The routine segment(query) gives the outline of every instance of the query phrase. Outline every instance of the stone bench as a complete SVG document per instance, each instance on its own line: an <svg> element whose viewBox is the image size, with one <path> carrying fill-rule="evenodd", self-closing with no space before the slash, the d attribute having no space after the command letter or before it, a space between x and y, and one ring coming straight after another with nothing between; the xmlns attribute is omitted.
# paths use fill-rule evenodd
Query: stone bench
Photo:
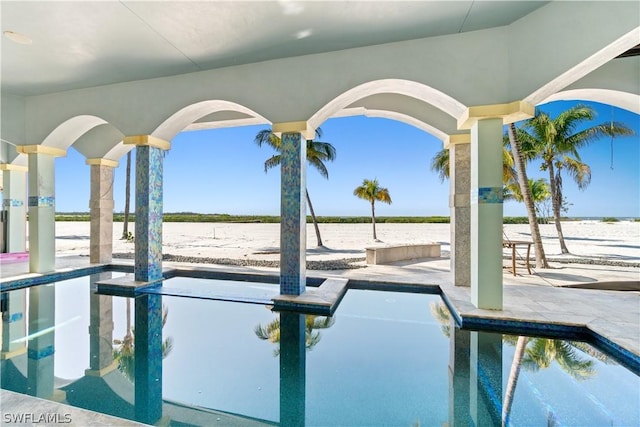
<svg viewBox="0 0 640 427"><path fill-rule="evenodd" d="M397 261L424 258L432 258L441 256L441 245L438 243L429 243L427 244L393 245L370 247L366 247L366 260L367 264L384 264Z"/></svg>

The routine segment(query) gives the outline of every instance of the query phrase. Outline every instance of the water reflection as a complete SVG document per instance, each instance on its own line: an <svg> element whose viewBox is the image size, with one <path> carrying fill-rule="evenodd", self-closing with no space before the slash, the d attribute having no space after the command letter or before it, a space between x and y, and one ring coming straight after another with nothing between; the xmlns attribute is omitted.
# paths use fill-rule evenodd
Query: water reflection
<svg viewBox="0 0 640 427"><path fill-rule="evenodd" d="M304 319L304 340L306 349L311 350L321 341L321 335L318 329L327 329L333 326L335 322L334 317L329 317L313 315L303 315ZM266 324L266 327L259 324L254 328L255 335L262 340L266 340L278 346L274 350L274 358L280 354L281 330L281 316Z"/></svg>
<svg viewBox="0 0 640 427"><path fill-rule="evenodd" d="M66 283L3 293L1 387L155 425L170 419L175 425L215 425L218 417L244 425L325 425L382 424L467 426L472 425L534 425L559 423L577 425L637 425L638 410L626 407L637 400L640 381L623 376L629 373L598 351L581 342L463 330L457 328L445 305L431 304L432 317L423 309L433 300L426 296L355 292L344 299L339 323L332 318L287 312L272 314L260 306L145 295L130 299L94 294L83 282L76 285L89 305L76 303ZM83 373L63 383L54 374L53 366L67 363L71 351L84 354ZM88 343L65 350L61 339L83 335ZM163 332L180 340L174 349L172 338L163 339ZM114 305L119 323L114 334ZM91 280L105 280L104 272ZM70 325L68 319L84 319ZM178 383L176 377L189 377Z"/></svg>

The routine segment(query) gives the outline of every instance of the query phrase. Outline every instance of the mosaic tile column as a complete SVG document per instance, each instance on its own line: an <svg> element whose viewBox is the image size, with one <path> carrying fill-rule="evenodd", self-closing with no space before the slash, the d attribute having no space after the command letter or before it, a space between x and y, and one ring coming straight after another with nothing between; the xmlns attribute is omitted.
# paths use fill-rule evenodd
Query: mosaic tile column
<svg viewBox="0 0 640 427"><path fill-rule="evenodd" d="M55 284L50 284L33 287L29 289L29 325L28 334L32 337L28 340L27 381L27 394L43 398L49 398L53 395L54 389L55 315Z"/></svg>
<svg viewBox="0 0 640 427"><path fill-rule="evenodd" d="M281 193L280 254L280 293L288 295L299 295L304 292L306 284L306 202L305 198L306 178L306 142L300 133L294 132L282 134Z"/></svg>
<svg viewBox="0 0 640 427"><path fill-rule="evenodd" d="M26 379L27 375L26 366L26 358L27 348L25 339L27 330L26 325L27 318L26 311L26 289L19 289L10 292L6 292L0 295L2 299L2 337L0 357L0 384L1 388L23 393L26 393Z"/></svg>
<svg viewBox="0 0 640 427"><path fill-rule="evenodd" d="M503 306L502 238L503 232L503 192L502 173L503 169L502 140L503 119L498 118L479 120L471 127L471 192L470 197L471 215L471 301L477 308L501 310Z"/></svg>
<svg viewBox="0 0 640 427"><path fill-rule="evenodd" d="M26 252L26 205L25 201L26 193L26 177L27 167L9 164L0 164L0 170L3 171L3 205L2 209L7 212L7 227L5 239L5 251L9 253L22 252Z"/></svg>
<svg viewBox="0 0 640 427"><path fill-rule="evenodd" d="M17 146L17 152L28 154L28 166L29 170L28 179L29 247L29 268L31 273L42 273L55 271L55 186L54 157L66 155L66 150L38 145L30 146Z"/></svg>
<svg viewBox="0 0 640 427"><path fill-rule="evenodd" d="M113 274L110 272L105 272L90 275L90 281L91 285L90 290L90 317L89 321L90 351L89 369L85 371L85 375L93 375L100 376L111 371L116 367L113 356L113 297L109 295L100 295L95 292L94 283L99 281L112 279Z"/></svg>
<svg viewBox="0 0 640 427"><path fill-rule="evenodd" d="M163 201L163 151L170 148L169 142L147 135L125 137L124 143L136 145L136 177L135 236L135 256L134 277L136 281L148 282L162 279L162 223Z"/></svg>
<svg viewBox="0 0 640 427"><path fill-rule="evenodd" d="M470 408L472 425L479 426L497 426L501 425L502 398L503 394L502 385L502 334L488 332L471 332L470 359L471 364L470 379Z"/></svg>
<svg viewBox="0 0 640 427"><path fill-rule="evenodd" d="M135 338L134 354L135 358L135 420L148 424L155 424L162 416L162 297L158 295L143 295L135 299L135 318L134 322Z"/></svg>
<svg viewBox="0 0 640 427"><path fill-rule="evenodd" d="M460 329L456 324L452 315L450 329L450 347L449 370L449 425L454 427L459 426L470 426L471 419L469 410L470 404L470 331Z"/></svg>
<svg viewBox="0 0 640 427"><path fill-rule="evenodd" d="M305 315L288 312L280 312L280 421L279 425L284 427L289 426L305 426L305 396L306 376Z"/></svg>
<svg viewBox="0 0 640 427"><path fill-rule="evenodd" d="M105 159L87 159L87 164L91 167L90 178L91 186L89 202L91 223L90 228L90 263L108 263L112 261L113 243L113 211L114 207L113 192L113 170L118 164L117 162Z"/></svg>
<svg viewBox="0 0 640 427"><path fill-rule="evenodd" d="M466 139L467 142L460 142L450 143L449 151L450 185L450 239L451 243L450 258L450 268L454 285L468 287L471 283L471 265L470 261L471 255L470 228L470 194L471 168L469 134L451 136L451 139Z"/></svg>

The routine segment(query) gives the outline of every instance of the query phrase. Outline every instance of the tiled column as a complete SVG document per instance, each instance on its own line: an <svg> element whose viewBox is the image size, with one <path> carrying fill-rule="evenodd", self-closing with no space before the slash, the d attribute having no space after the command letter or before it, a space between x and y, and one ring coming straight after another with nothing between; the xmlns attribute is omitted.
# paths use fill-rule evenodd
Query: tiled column
<svg viewBox="0 0 640 427"><path fill-rule="evenodd" d="M306 202L305 198L306 178L306 142L300 130L292 131L298 124L297 129L301 129L307 124L303 122L292 124L273 124L273 131L277 132L282 128L281 147L281 207L280 230L280 293L288 295L299 295L304 292L306 284Z"/></svg>
<svg viewBox="0 0 640 427"><path fill-rule="evenodd" d="M54 389L55 315L55 284L50 284L33 287L29 289L29 328L28 332L31 337L28 342L27 393L35 397L49 398L53 395Z"/></svg>
<svg viewBox="0 0 640 427"><path fill-rule="evenodd" d="M306 315L281 311L280 319L280 426L305 426L305 390L306 380L305 371L306 367L305 324Z"/></svg>
<svg viewBox="0 0 640 427"><path fill-rule="evenodd" d="M25 201L26 193L26 177L27 167L10 164L0 164L0 170L3 171L3 210L7 210L7 235L5 236L6 246L6 252L26 252L26 205Z"/></svg>
<svg viewBox="0 0 640 427"><path fill-rule="evenodd" d="M450 191L450 239L451 243L450 260L450 267L454 285L470 287L471 279L471 265L470 261L471 255L470 228L470 192L471 172L470 149L470 134L450 135L449 147Z"/></svg>
<svg viewBox="0 0 640 427"><path fill-rule="evenodd" d="M466 427L471 425L470 410L469 412L470 398L470 331L459 329L452 315L451 320L450 333L449 384L449 425L453 427L463 426Z"/></svg>
<svg viewBox="0 0 640 427"><path fill-rule="evenodd" d="M28 154L28 165L29 169L28 180L29 195L28 200L29 226L29 268L31 273L41 273L55 271L55 186L54 157L66 156L66 150L39 145L30 145L28 146L17 146L17 152Z"/></svg>
<svg viewBox="0 0 640 427"><path fill-rule="evenodd" d="M90 290L90 322L89 326L90 346L90 354L89 369L85 370L85 375L101 376L115 369L118 365L114 363L113 352L113 309L112 296L97 294L94 290ZM91 289L94 283L103 280L108 280L112 278L112 272L104 272L90 275Z"/></svg>
<svg viewBox="0 0 640 427"><path fill-rule="evenodd" d="M126 136L123 143L136 145L136 182L135 231L135 259L134 276L136 281L148 282L162 279L162 223L163 201L163 151L170 149L170 143L149 135Z"/></svg>
<svg viewBox="0 0 640 427"><path fill-rule="evenodd" d="M533 116L535 110L533 106L522 101L517 101L507 104L502 104L470 107L458 120L458 129L471 129L471 189L470 193L471 237L471 301L477 308L502 310L503 306L502 239L503 209L503 184L502 180L503 162L502 148L503 142L503 124L521 120Z"/></svg>
<svg viewBox="0 0 640 427"><path fill-rule="evenodd" d="M119 164L115 161L105 159L94 158L86 160L91 169L90 176L91 187L89 204L91 222L90 229L90 263L109 263L112 259L113 237L113 210L114 206L113 193L113 169Z"/></svg>
<svg viewBox="0 0 640 427"><path fill-rule="evenodd" d="M135 420L148 424L155 424L162 416L162 297L158 295L143 295L135 299L135 345L134 349L135 363Z"/></svg>
<svg viewBox="0 0 640 427"><path fill-rule="evenodd" d="M27 333L26 322L27 318L26 311L26 289L20 289L4 293L0 296L3 300L2 327L2 337L0 359L0 386L5 389L11 390L22 393L26 393L26 356L27 350L25 338Z"/></svg>
<svg viewBox="0 0 640 427"><path fill-rule="evenodd" d="M471 339L470 358L471 364L470 379L470 408L472 425L479 426L501 426L502 392L502 334L486 332L471 332Z"/></svg>

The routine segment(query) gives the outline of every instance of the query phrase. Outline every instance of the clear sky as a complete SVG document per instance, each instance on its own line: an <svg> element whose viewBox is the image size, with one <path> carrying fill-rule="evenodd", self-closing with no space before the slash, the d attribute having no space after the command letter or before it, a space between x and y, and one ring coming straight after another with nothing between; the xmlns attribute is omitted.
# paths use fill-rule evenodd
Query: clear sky
<svg viewBox="0 0 640 427"><path fill-rule="evenodd" d="M365 179L377 178L381 186L388 188L393 201L392 205L376 204L376 214L382 216L408 215L413 216L449 215L449 181L440 182L437 174L430 169L431 160L443 144L431 135L409 125L387 119L356 117L330 119L322 125L323 135L322 140L333 144L337 151L337 160L328 164L329 180L322 178L316 170L308 168L307 186L317 215L343 216L370 215L370 204L353 196L353 190ZM277 168L264 173L264 161L274 153L269 147L258 147L253 141L255 134L266 126L247 126L235 128L184 132L175 137L164 162L164 212L185 212L279 215L280 201L280 172ZM630 137L616 137L613 142L613 170L611 166L611 139L605 138L580 151L582 158L592 169L592 182L586 190L580 191L569 177L564 178L564 193L570 205L567 215L574 217L640 217L640 116L614 107L612 120L623 122L637 133ZM56 208L57 212L88 211L89 187L89 167L85 165L83 156L71 148L66 157L56 159ZM126 155L116 170L114 186L115 212L123 212ZM611 106L594 103L583 103L593 106L599 114L593 124L611 121ZM505 202L504 216L526 216L522 203ZM576 102L556 102L539 107L553 116ZM530 178L548 177L547 173L539 171L540 161L534 161L527 168Z"/></svg>

